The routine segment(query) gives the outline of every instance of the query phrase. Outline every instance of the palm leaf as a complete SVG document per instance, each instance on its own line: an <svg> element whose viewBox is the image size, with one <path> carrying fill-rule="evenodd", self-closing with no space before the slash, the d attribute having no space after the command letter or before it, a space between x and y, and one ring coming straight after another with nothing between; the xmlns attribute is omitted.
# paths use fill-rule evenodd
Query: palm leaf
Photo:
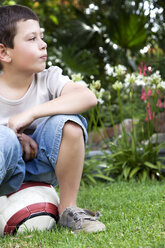
<svg viewBox="0 0 165 248"><path fill-rule="evenodd" d="M125 49L133 49L131 50L138 49L144 47L145 44L147 39L147 33L145 27L145 26L147 19L145 16L141 16L134 14L130 13L130 14L122 12L121 13L120 17L116 21L112 20L109 21L111 21L110 25L109 34L112 41L116 44Z"/></svg>
<svg viewBox="0 0 165 248"><path fill-rule="evenodd" d="M62 55L61 59L65 66L70 68L72 72L77 73L81 73L84 75L97 75L98 73L97 62L96 58L94 58L90 52L86 50L79 50L74 46L63 46L62 51Z"/></svg>

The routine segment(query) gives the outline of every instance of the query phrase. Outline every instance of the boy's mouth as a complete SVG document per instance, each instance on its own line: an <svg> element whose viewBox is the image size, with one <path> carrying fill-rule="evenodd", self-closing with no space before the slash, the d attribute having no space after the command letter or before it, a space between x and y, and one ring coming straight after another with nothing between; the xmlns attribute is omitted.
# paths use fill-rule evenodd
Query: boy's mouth
<svg viewBox="0 0 165 248"><path fill-rule="evenodd" d="M44 60L47 60L47 55L46 54L40 57L40 58Z"/></svg>

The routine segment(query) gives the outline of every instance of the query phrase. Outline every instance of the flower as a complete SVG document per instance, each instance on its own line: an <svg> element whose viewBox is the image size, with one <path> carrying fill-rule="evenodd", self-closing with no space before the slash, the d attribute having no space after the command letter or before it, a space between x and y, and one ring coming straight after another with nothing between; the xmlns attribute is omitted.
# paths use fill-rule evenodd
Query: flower
<svg viewBox="0 0 165 248"><path fill-rule="evenodd" d="M119 90L123 88L123 84L119 81L116 81L112 86L114 90Z"/></svg>
<svg viewBox="0 0 165 248"><path fill-rule="evenodd" d="M146 85L145 81L146 83L146 78L142 75L138 74L135 79L135 84L138 86L145 86Z"/></svg>
<svg viewBox="0 0 165 248"><path fill-rule="evenodd" d="M160 88L165 89L165 82L164 81L160 81L162 82L158 83L157 88Z"/></svg>
<svg viewBox="0 0 165 248"><path fill-rule="evenodd" d="M120 64L116 66L113 67L108 64L105 66L106 71L109 76L118 77L125 75L125 74L127 70L127 69L124 65L120 65Z"/></svg>
<svg viewBox="0 0 165 248"><path fill-rule="evenodd" d="M143 64L143 61L139 67L138 66L139 71L139 74L142 75L142 73L145 77L147 75L146 72L147 70L148 72L148 67L147 69L146 64Z"/></svg>
<svg viewBox="0 0 165 248"><path fill-rule="evenodd" d="M71 79L78 84L82 85L83 86L88 87L88 85L83 79L83 75L82 77L81 73L76 73L78 74L73 74L71 75Z"/></svg>
<svg viewBox="0 0 165 248"><path fill-rule="evenodd" d="M93 88L97 90L99 90L101 86L100 80L96 80L95 82L93 79L91 86Z"/></svg>
<svg viewBox="0 0 165 248"><path fill-rule="evenodd" d="M156 86L160 84L161 82L161 76L159 71L156 71L156 72L152 74L149 78L150 80L150 84L156 85Z"/></svg>
<svg viewBox="0 0 165 248"><path fill-rule="evenodd" d="M113 76L114 68L115 67L112 67L108 64L106 64L105 68L106 72L109 76Z"/></svg>
<svg viewBox="0 0 165 248"><path fill-rule="evenodd" d="M120 76L118 77L122 76L126 73L127 69L125 66L118 64L120 65L118 65L114 67L114 71L113 76Z"/></svg>
<svg viewBox="0 0 165 248"><path fill-rule="evenodd" d="M104 103L104 100L102 99L105 91L102 87L101 89L101 84L100 80L96 80L96 81L93 80L89 87L90 89L95 95L99 103L102 104Z"/></svg>
<svg viewBox="0 0 165 248"><path fill-rule="evenodd" d="M146 122L150 121L150 120L155 118L155 112L152 113L150 104L151 103L147 102L147 107L146 105L147 111L147 117L145 119Z"/></svg>
<svg viewBox="0 0 165 248"><path fill-rule="evenodd" d="M135 83L136 77L134 73L130 74L127 74L125 78L125 83L130 84L134 84Z"/></svg>
<svg viewBox="0 0 165 248"><path fill-rule="evenodd" d="M147 93L147 98L149 98L152 94L152 90L150 89L148 89L146 93Z"/></svg>
<svg viewBox="0 0 165 248"><path fill-rule="evenodd" d="M162 103L160 99L159 98L156 105L156 106L160 108L164 107L162 105Z"/></svg>
<svg viewBox="0 0 165 248"><path fill-rule="evenodd" d="M79 84L83 86L88 87L88 84L83 80L79 80L81 81L77 81L76 84Z"/></svg>
<svg viewBox="0 0 165 248"><path fill-rule="evenodd" d="M146 99L146 92L142 87L141 100L145 101Z"/></svg>
<svg viewBox="0 0 165 248"><path fill-rule="evenodd" d="M81 73L76 73L78 74L73 74L72 73L71 78L74 82L81 81L83 80L83 75L82 77Z"/></svg>

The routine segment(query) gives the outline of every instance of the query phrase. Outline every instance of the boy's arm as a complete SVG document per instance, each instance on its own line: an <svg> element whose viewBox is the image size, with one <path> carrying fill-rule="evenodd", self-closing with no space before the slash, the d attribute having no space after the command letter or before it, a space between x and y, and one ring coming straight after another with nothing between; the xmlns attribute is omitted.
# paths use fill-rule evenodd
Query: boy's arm
<svg viewBox="0 0 165 248"><path fill-rule="evenodd" d="M83 86L79 85L75 83L69 83L64 86L64 87L60 96L57 98L42 104L33 107L21 113L14 116L13 116L9 119L8 126L12 129L17 133L22 133L24 129L30 125L34 120L39 118L41 117L52 116L58 114L76 114L81 113L89 109L97 104L97 100L95 94L87 88Z"/></svg>

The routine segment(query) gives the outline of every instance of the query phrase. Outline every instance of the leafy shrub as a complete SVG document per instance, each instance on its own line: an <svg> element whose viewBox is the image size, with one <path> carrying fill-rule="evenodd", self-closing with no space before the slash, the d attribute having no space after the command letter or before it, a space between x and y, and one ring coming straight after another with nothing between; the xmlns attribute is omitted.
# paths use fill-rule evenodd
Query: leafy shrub
<svg viewBox="0 0 165 248"><path fill-rule="evenodd" d="M151 68L141 65L139 68L140 73L127 73L126 67L120 65L109 68L109 75L113 80L113 84L111 89L111 93L100 89L101 85L99 81L93 82L88 86L96 95L99 100L99 104L96 109L92 109L90 112L89 121L89 125L91 129L93 128L98 129L98 124L104 128L104 123L102 120L102 109L101 107L104 102L104 95L108 96L108 115L115 134L112 141L108 142L107 146L111 154L106 154L98 158L106 163L106 167L104 170L100 170L97 166L98 160L86 161L86 165L84 169L84 175L91 181L98 176L106 179L111 177L119 179L129 180L133 178L144 181L148 178L163 178L162 171L164 167L162 160L159 155L160 150L165 147L165 143L159 144L157 139L155 143L151 143L151 137L154 132L154 126L158 124L158 116L160 112L164 111L165 105L165 98L164 93L165 85L158 71L151 73ZM127 97L127 103L129 106L129 116L131 119L131 131L128 132L124 124L124 104L123 97L126 93ZM120 137L116 127L116 120L115 115L118 115L118 119L121 125L121 132ZM116 96L117 113L113 112L113 107L112 96ZM141 103L139 106L142 110L137 107L137 91L141 95L140 99ZM140 113L140 118L138 118L137 111ZM95 175L93 171L97 172Z"/></svg>

